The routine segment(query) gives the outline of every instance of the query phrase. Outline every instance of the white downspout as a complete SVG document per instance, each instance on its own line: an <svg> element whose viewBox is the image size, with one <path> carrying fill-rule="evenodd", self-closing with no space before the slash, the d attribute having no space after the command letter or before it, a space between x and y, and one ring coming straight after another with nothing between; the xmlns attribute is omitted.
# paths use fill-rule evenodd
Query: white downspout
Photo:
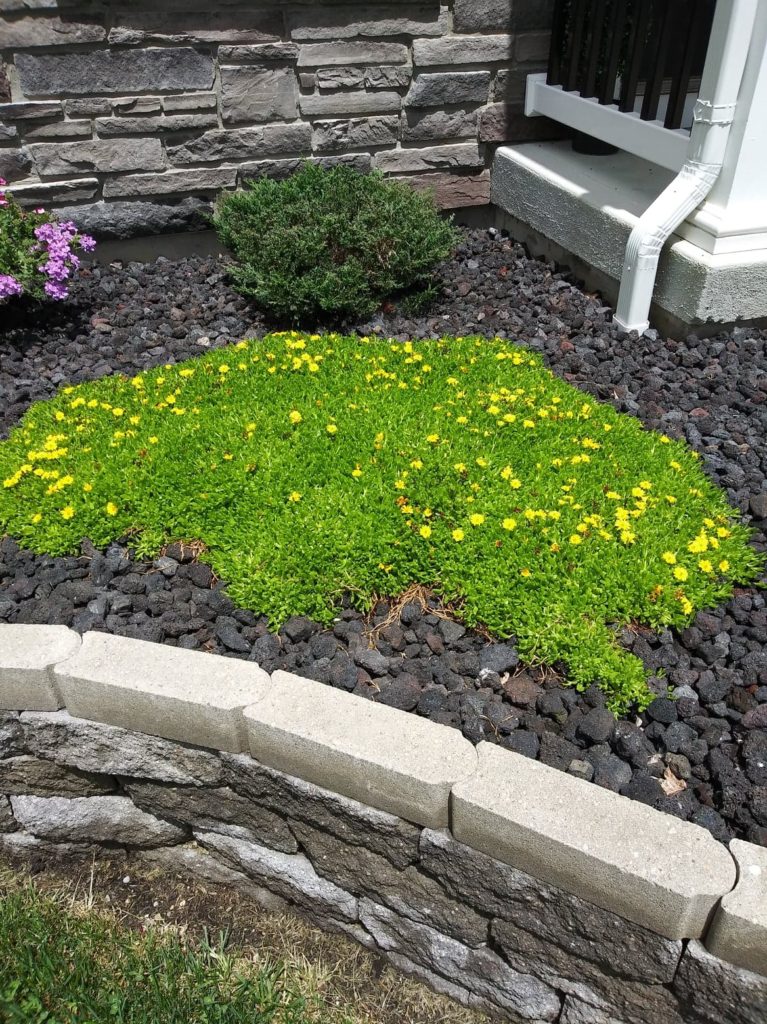
<svg viewBox="0 0 767 1024"><path fill-rule="evenodd" d="M686 161L678 175L643 214L632 231L627 246L614 322L626 331L635 330L641 333L649 327L649 313L661 250L673 231L708 195L721 172L747 58L758 0L718 0L698 99L694 107L693 123Z"/></svg>

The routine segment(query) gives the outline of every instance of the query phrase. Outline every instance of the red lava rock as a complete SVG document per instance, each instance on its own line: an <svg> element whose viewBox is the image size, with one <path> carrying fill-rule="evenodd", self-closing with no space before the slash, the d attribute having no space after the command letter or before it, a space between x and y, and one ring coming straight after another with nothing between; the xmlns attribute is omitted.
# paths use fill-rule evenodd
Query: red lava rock
<svg viewBox="0 0 767 1024"><path fill-rule="evenodd" d="M767 729L767 704L762 704L746 713L743 717L740 724L747 729L757 729L762 728Z"/></svg>
<svg viewBox="0 0 767 1024"><path fill-rule="evenodd" d="M508 681L504 686L504 690L511 702L519 706L531 706L535 704L541 692L541 688L530 676L525 673L520 673Z"/></svg>

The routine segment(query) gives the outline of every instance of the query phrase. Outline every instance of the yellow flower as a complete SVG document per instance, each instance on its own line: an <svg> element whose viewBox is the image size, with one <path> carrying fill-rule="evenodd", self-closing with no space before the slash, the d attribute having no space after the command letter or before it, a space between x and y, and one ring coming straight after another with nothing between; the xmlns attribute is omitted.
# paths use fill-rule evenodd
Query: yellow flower
<svg viewBox="0 0 767 1024"><path fill-rule="evenodd" d="M521 488L521 481L517 478L513 478L509 480L509 486L513 489L517 489Z"/></svg>
<svg viewBox="0 0 767 1024"><path fill-rule="evenodd" d="M300 501L302 496L299 492L293 490L289 496L289 501L296 503Z"/></svg>
<svg viewBox="0 0 767 1024"><path fill-rule="evenodd" d="M60 514L63 519L68 520L72 518L76 514L74 509L70 504L64 508L60 510Z"/></svg>
<svg viewBox="0 0 767 1024"><path fill-rule="evenodd" d="M426 440L432 444L436 444L439 440L439 434L434 433L427 435Z"/></svg>
<svg viewBox="0 0 767 1024"><path fill-rule="evenodd" d="M708 539L705 534L701 532L687 547L687 550L693 554L705 552L708 548Z"/></svg>
<svg viewBox="0 0 767 1024"><path fill-rule="evenodd" d="M729 561L725 559L719 562L719 568L721 572L727 572L730 567Z"/></svg>
<svg viewBox="0 0 767 1024"><path fill-rule="evenodd" d="M230 371L230 367L226 364L221 364L218 369L219 374L225 374L229 372Z"/></svg>
<svg viewBox="0 0 767 1024"><path fill-rule="evenodd" d="M682 566L677 566L673 572L674 577L681 582L687 581L689 575L688 570Z"/></svg>
<svg viewBox="0 0 767 1024"><path fill-rule="evenodd" d="M336 425L332 423L326 424L326 429L327 433L332 435L336 433L338 429Z"/></svg>
<svg viewBox="0 0 767 1024"><path fill-rule="evenodd" d="M517 524L516 520L510 517L506 517L502 522L503 529L508 531L512 531L516 528Z"/></svg>
<svg viewBox="0 0 767 1024"><path fill-rule="evenodd" d="M362 476L362 471L359 466L358 464L353 471L352 469L351 475L355 478L358 478Z"/></svg>
<svg viewBox="0 0 767 1024"><path fill-rule="evenodd" d="M673 552L667 551L661 555L662 560L671 566L677 562L676 556Z"/></svg>
<svg viewBox="0 0 767 1024"><path fill-rule="evenodd" d="M576 533L571 535L569 539L569 543L575 546L579 545L584 541L581 535Z"/></svg>
<svg viewBox="0 0 767 1024"><path fill-rule="evenodd" d="M232 454L227 452L223 454L223 459L226 461L231 461L233 460L233 456Z"/></svg>
<svg viewBox="0 0 767 1024"><path fill-rule="evenodd" d="M422 525L419 530L420 536L425 539L430 538L432 534L432 530L430 526L426 525Z"/></svg>
<svg viewBox="0 0 767 1024"><path fill-rule="evenodd" d="M462 473L466 472L467 466L463 463L454 463L454 468L457 472Z"/></svg>
<svg viewBox="0 0 767 1024"><path fill-rule="evenodd" d="M289 415L289 419L292 424L296 425L302 422L303 417L302 417L301 413L296 410L292 410Z"/></svg>
<svg viewBox="0 0 767 1024"><path fill-rule="evenodd" d="M711 562L707 559L703 559L698 562L699 569L705 573L713 573L713 566Z"/></svg>
<svg viewBox="0 0 767 1024"><path fill-rule="evenodd" d="M463 530L459 528L452 531L452 538L457 542L463 541L465 534Z"/></svg>
<svg viewBox="0 0 767 1024"><path fill-rule="evenodd" d="M523 427L527 429L534 429L536 425L534 421L527 419L523 420Z"/></svg>
<svg viewBox="0 0 767 1024"><path fill-rule="evenodd" d="M666 494L665 499L668 503L673 505L677 503L677 499L675 496L671 495L667 495Z"/></svg>
<svg viewBox="0 0 767 1024"><path fill-rule="evenodd" d="M420 459L416 459L410 462L410 466L415 469L418 470L422 469L424 464Z"/></svg>
<svg viewBox="0 0 767 1024"><path fill-rule="evenodd" d="M111 516L115 516L119 510L117 505L111 501L106 504L106 510L107 514Z"/></svg>
<svg viewBox="0 0 767 1024"><path fill-rule="evenodd" d="M464 425L468 423L468 418L464 415L463 415L456 418L456 422L461 425Z"/></svg>
<svg viewBox="0 0 767 1024"><path fill-rule="evenodd" d="M91 493L93 489L93 485L89 483L85 483L83 486L83 491L87 493Z"/></svg>
<svg viewBox="0 0 767 1024"><path fill-rule="evenodd" d="M477 513L473 513L470 517L470 523L475 527L479 526L483 524L485 520L485 516L481 514Z"/></svg>
<svg viewBox="0 0 767 1024"><path fill-rule="evenodd" d="M35 524L39 523L42 519L42 514L38 512L34 514L31 518L31 523Z"/></svg>
<svg viewBox="0 0 767 1024"><path fill-rule="evenodd" d="M111 410L114 417L121 417L124 413L124 408L115 407Z"/></svg>
<svg viewBox="0 0 767 1024"><path fill-rule="evenodd" d="M150 444L157 444L159 440L157 436L150 436L149 441Z"/></svg>
<svg viewBox="0 0 767 1024"><path fill-rule="evenodd" d="M522 568L524 569L520 570L520 575L525 578L529 578L532 574L529 568Z"/></svg>

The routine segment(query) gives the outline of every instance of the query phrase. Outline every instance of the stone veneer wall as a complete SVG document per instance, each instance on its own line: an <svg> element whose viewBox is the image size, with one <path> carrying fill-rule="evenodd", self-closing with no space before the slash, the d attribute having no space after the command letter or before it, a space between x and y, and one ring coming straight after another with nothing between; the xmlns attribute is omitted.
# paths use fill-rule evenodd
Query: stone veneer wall
<svg viewBox="0 0 767 1024"><path fill-rule="evenodd" d="M58 209L100 237L122 237L205 226L201 215L213 194L264 175L285 176L307 155L331 164L340 160L365 171L372 167L434 189L440 206L456 208L490 203L490 161L496 144L555 136L561 129L542 118L526 119L522 109L526 74L546 67L552 0L371 0L363 5L342 0L229 0L215 5L199 0L116 0L0 0L0 171L21 203Z"/></svg>
<svg viewBox="0 0 767 1024"><path fill-rule="evenodd" d="M476 749L453 730L286 673L267 674L251 663L101 634L78 636L64 627L0 626L0 743L0 849L17 856L92 856L99 848L120 849L166 869L233 886L273 909L296 910L324 928L341 931L458 1000L511 1022L591 1024L764 1024L767 1013L767 855L755 846L734 840L729 851L703 830L486 743Z"/></svg>

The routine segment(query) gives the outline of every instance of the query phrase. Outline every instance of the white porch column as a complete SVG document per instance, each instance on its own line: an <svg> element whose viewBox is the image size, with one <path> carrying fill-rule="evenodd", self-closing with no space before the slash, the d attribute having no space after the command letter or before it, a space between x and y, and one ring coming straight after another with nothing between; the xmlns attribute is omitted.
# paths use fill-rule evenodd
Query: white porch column
<svg viewBox="0 0 767 1024"><path fill-rule="evenodd" d="M734 122L729 137L723 169L706 201L675 232L712 255L741 254L761 249L767 254L767 3L759 1Z"/></svg>

